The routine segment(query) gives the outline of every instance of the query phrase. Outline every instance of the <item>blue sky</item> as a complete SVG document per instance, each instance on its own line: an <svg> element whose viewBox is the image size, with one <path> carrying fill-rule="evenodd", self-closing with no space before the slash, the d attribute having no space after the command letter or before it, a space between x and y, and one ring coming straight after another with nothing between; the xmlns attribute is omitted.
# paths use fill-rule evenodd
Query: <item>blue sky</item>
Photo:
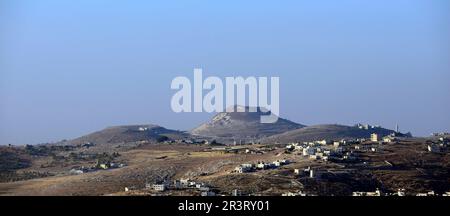
<svg viewBox="0 0 450 216"><path fill-rule="evenodd" d="M422 136L433 131L450 131L450 43L450 3L444 0L350 1L221 1L77 1L48 1L2 0L0 7L0 144L38 143L73 138L108 126L125 124L154 123L170 128L187 130L210 118L212 114L202 113L172 113L169 100L174 93L170 88L170 81L176 76L192 76L194 67L201 67L205 76L280 76L280 108L282 117L307 125L326 123L354 124L360 122L380 125L392 129L398 122L402 131Z"/></svg>

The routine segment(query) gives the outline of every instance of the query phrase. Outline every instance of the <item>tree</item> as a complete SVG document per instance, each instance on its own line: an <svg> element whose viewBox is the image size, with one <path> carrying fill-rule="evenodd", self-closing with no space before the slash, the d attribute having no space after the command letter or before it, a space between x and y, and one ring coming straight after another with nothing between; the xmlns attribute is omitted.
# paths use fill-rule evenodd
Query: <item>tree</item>
<svg viewBox="0 0 450 216"><path fill-rule="evenodd" d="M170 139L166 136L160 136L157 138L157 142L164 142Z"/></svg>

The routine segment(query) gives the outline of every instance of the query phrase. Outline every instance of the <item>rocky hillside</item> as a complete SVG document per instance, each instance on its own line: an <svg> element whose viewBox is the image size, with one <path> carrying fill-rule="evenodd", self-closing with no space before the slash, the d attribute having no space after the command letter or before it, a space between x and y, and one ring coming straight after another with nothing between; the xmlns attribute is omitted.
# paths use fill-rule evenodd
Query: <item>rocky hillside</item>
<svg viewBox="0 0 450 216"><path fill-rule="evenodd" d="M144 140L149 141L155 141L162 136L174 137L178 136L182 136L185 134L183 132L167 129L163 127L156 125L129 125L127 126L119 126L109 127L100 131L95 132L75 139L69 142L73 144L82 144L89 143L98 144L121 143L135 142Z"/></svg>
<svg viewBox="0 0 450 216"><path fill-rule="evenodd" d="M251 140L270 136L288 131L305 127L306 126L281 118L280 117L276 123L260 123L260 115L268 115L268 113L262 112L259 108L257 112L249 112L249 107L243 107L239 106L235 108L245 112L223 112L216 115L209 121L192 130L190 134L211 137L241 139Z"/></svg>

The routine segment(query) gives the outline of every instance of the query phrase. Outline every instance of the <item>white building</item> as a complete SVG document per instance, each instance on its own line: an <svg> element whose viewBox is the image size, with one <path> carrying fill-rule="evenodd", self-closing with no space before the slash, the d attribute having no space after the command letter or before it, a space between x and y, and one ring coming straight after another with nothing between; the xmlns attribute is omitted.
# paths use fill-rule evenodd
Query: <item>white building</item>
<svg viewBox="0 0 450 216"><path fill-rule="evenodd" d="M276 162L275 160L272 164L276 167L277 167L281 166L281 162L277 160Z"/></svg>
<svg viewBox="0 0 450 216"><path fill-rule="evenodd" d="M242 192L240 190L236 189L235 188L232 192L232 196L242 196Z"/></svg>
<svg viewBox="0 0 450 216"><path fill-rule="evenodd" d="M316 160L320 158L319 156L315 155L309 155L309 158L313 160Z"/></svg>
<svg viewBox="0 0 450 216"><path fill-rule="evenodd" d="M303 152L303 156L314 155L316 151L316 148L310 147L306 147L308 148L304 148L302 154Z"/></svg>
<svg viewBox="0 0 450 216"><path fill-rule="evenodd" d="M129 187L125 187L124 190L126 192L134 190L136 190L136 187L135 186L131 186Z"/></svg>
<svg viewBox="0 0 450 216"><path fill-rule="evenodd" d="M146 131L149 129L146 127L139 127L138 130L142 132L142 131Z"/></svg>
<svg viewBox="0 0 450 216"><path fill-rule="evenodd" d="M389 142L387 143L395 142L397 139L394 137L390 136L386 136L384 137L383 138L383 142Z"/></svg>
<svg viewBox="0 0 450 216"><path fill-rule="evenodd" d="M201 191L201 196L216 196L216 193L211 191L203 191L202 193Z"/></svg>
<svg viewBox="0 0 450 216"><path fill-rule="evenodd" d="M240 166L236 167L234 171L238 173L244 173L252 171L253 165L251 164L241 164Z"/></svg>
<svg viewBox="0 0 450 216"><path fill-rule="evenodd" d="M333 144L334 147L339 147L340 146L340 142L336 141L334 141Z"/></svg>
<svg viewBox="0 0 450 216"><path fill-rule="evenodd" d="M180 180L180 184L184 186L187 186L189 183L189 179L185 179L181 178Z"/></svg>
<svg viewBox="0 0 450 216"><path fill-rule="evenodd" d="M264 163L261 162L257 164L256 167L258 169L265 169L267 165Z"/></svg>
<svg viewBox="0 0 450 216"><path fill-rule="evenodd" d="M397 194L399 196L405 196L405 189L398 189Z"/></svg>
<svg viewBox="0 0 450 216"><path fill-rule="evenodd" d="M164 191L165 189L165 185L163 184L153 184L152 188L154 189L152 190L159 191Z"/></svg>
<svg viewBox="0 0 450 216"><path fill-rule="evenodd" d="M329 144L331 141L325 140L319 140L321 141L316 141L318 144L323 145Z"/></svg>
<svg viewBox="0 0 450 216"><path fill-rule="evenodd" d="M429 191L431 192L423 193L419 193L415 195L417 196L435 196L435 195L434 191Z"/></svg>
<svg viewBox="0 0 450 216"><path fill-rule="evenodd" d="M376 142L380 141L380 135L376 133L372 133L371 136L371 140L372 142Z"/></svg>
<svg viewBox="0 0 450 216"><path fill-rule="evenodd" d="M440 147L437 145L431 144L433 145L428 145L428 151L431 152L436 153L440 152Z"/></svg>
<svg viewBox="0 0 450 216"><path fill-rule="evenodd" d="M377 190L374 192L354 192L353 191L352 196L381 196L381 193L379 189L375 189Z"/></svg>

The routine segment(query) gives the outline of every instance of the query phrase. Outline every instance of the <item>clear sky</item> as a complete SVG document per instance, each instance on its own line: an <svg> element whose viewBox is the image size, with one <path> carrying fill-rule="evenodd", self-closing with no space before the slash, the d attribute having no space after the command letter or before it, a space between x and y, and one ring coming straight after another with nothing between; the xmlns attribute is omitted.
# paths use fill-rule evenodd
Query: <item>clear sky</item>
<svg viewBox="0 0 450 216"><path fill-rule="evenodd" d="M39 143L73 138L111 125L152 123L175 129L187 130L210 118L212 114L202 113L173 113L170 108L170 99L174 92L170 87L171 79L181 75L192 77L194 67L201 67L205 76L279 76L281 92L280 112L282 117L307 125L326 123L354 124L360 122L380 125L392 129L398 123L402 132L410 131L415 135L427 135L433 131L450 131L450 4L447 0L301 1L175 1L98 1L0 0L0 144Z"/></svg>

